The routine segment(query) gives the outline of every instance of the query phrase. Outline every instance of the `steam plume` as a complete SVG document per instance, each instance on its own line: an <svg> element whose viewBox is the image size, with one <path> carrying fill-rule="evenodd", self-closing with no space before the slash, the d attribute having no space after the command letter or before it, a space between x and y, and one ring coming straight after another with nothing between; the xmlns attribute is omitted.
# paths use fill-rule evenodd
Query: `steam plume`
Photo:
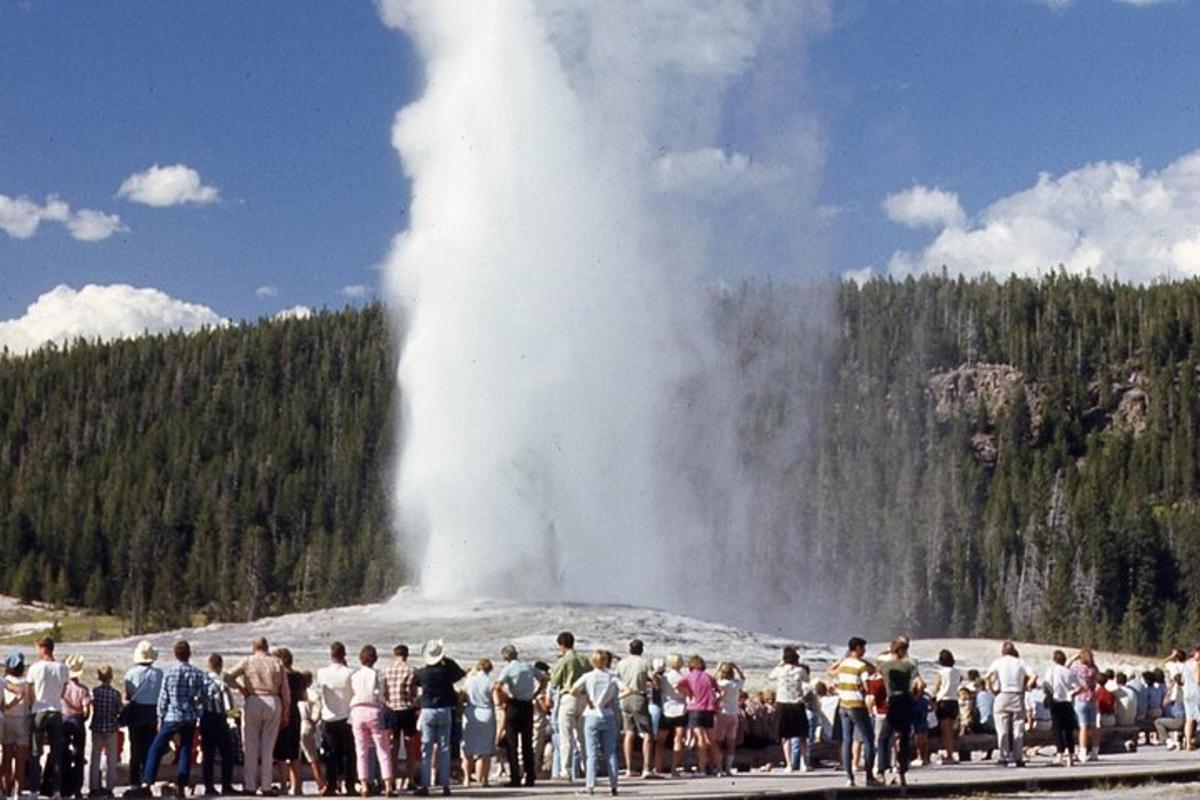
<svg viewBox="0 0 1200 800"><path fill-rule="evenodd" d="M769 269L789 260L804 232L820 151L802 114L780 115L747 73L782 21L801 32L824 25L824 6L738 2L581 4L511 0L463 2L382 2L382 18L414 38L426 68L424 96L398 113L392 136L412 183L411 227L396 239L386 274L401 326L402 455L395 500L403 546L424 590L434 595L466 593L537 599L614 600L676 608L713 595L708 579L737 569L728 536L744 524L746 496L739 467L732 363L714 343L701 284L735 249ZM774 132L794 146L785 160L766 143L750 155L723 148L729 89L775 121ZM730 222L725 198L736 199L745 217Z"/></svg>

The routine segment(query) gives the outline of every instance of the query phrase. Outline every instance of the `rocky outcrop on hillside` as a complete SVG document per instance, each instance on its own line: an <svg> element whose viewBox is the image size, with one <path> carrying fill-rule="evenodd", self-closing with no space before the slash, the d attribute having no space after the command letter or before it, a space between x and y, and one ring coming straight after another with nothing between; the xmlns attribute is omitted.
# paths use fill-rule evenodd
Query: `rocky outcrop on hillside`
<svg viewBox="0 0 1200 800"><path fill-rule="evenodd" d="M943 419L975 413L982 403L990 420L1003 418L1017 392L1023 392L1035 430L1041 424L1044 399L1041 389L1036 382L1028 381L1020 370L1008 364L975 363L962 365L952 370L936 373L930 378L929 387L936 413Z"/></svg>
<svg viewBox="0 0 1200 800"><path fill-rule="evenodd" d="M989 421L993 424L1005 416L1018 392L1023 392L1034 432L1039 429L1044 415L1045 395L1037 381L1028 380L1020 369L1008 364L971 363L931 375L929 382L929 393L937 416L943 420L977 414L981 406L985 409ZM1098 380L1088 387L1090 406L1083 414L1085 428L1091 430L1127 430L1138 436L1148 428L1149 397L1142 371L1135 365L1127 365L1124 379L1113 381L1104 393ZM994 434L979 430L971 436L970 447L977 460L988 467L994 465L998 456L998 446Z"/></svg>

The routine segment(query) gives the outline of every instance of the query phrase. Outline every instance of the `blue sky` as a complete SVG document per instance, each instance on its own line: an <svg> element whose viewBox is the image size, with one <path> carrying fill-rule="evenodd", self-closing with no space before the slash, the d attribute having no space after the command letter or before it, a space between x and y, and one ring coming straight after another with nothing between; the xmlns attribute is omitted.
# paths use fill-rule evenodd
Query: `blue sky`
<svg viewBox="0 0 1200 800"><path fill-rule="evenodd" d="M375 294L390 239L406 226L407 184L389 139L393 114L420 91L421 66L405 35L383 27L371 2L68 3L31 1L0 3L0 196L44 205L51 194L70 204L70 214L49 214L27 239L0 232L0 319L13 318L55 285L130 283L208 307L227 318L252 318L298 304L316 308L364 300L347 286L365 286ZM1155 254L1155 270L1200 268L1200 220L1190 164L1171 166L1200 147L1200 54L1195 43L1200 13L1188 0L1138 5L1100 0L1048 5L1031 0L959 1L850 0L833 5L832 25L791 57L823 144L815 200L832 212L819 264L798 265L793 275L868 267L900 274L928 269L941 259L969 274L1004 262L1040 268L1049 261L1129 275L1130 264ZM185 164L218 193L216 201L154 208L117 195L124 180L155 165ZM79 240L63 223L84 208L119 216L118 230L100 241ZM1094 209L1131 194L1147 199L1117 218ZM1122 162L1129 169L1080 170L1098 162ZM997 232L1016 231L1015 242L995 246ZM1136 224L1152 234L1131 238L1128 227ZM1042 171L1053 180L1033 191Z"/></svg>

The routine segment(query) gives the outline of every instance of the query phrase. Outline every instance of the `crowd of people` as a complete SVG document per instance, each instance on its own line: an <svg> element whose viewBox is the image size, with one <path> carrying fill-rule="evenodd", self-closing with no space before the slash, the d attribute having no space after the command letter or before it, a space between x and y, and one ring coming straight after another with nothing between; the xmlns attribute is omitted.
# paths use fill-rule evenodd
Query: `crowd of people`
<svg viewBox="0 0 1200 800"><path fill-rule="evenodd" d="M986 671L961 670L950 651L941 651L934 672L924 677L901 636L884 652L869 657L864 639L850 639L846 653L817 681L794 647L784 647L778 665L762 677L767 687L751 695L744 672L734 662L720 662L711 672L701 655L649 659L636 638L620 658L607 650L577 653L573 634L558 635L556 662L524 661L513 644L499 650L500 664L484 658L466 667L453 660L440 640L426 642L411 664L407 645L394 646L391 663L381 664L375 646L363 645L353 667L341 642L330 645L329 663L313 672L296 670L291 652L255 638L251 654L226 671L221 654L208 654L204 669L194 665L188 641L174 643L172 664L163 668L151 642L140 642L118 688L111 665L99 665L89 689L81 656L56 660L54 639L42 638L33 662L14 652L4 662L0 787L7 797L113 796L123 751L128 750L128 797L149 797L167 753L174 761L173 791L181 797L191 791L193 763L200 762L204 795L303 793L305 764L321 795L426 794L436 786L449 795L452 784L530 786L545 777L582 783L582 793L594 793L602 774L614 796L623 777L649 780L733 773L739 766L738 751L756 753L760 768L807 772L832 751L851 786L861 772L867 785L906 783L909 766L956 762L967 737L993 736L999 764L1021 767L1030 754L1025 731L1051 730L1056 764L1097 760L1103 727L1144 729L1146 741L1191 750L1200 713L1200 646L1188 658L1177 649L1160 668L1139 674L1101 673L1087 648L1069 659L1059 650L1042 676L1031 671L1010 641ZM234 785L235 766L241 764L241 789Z"/></svg>

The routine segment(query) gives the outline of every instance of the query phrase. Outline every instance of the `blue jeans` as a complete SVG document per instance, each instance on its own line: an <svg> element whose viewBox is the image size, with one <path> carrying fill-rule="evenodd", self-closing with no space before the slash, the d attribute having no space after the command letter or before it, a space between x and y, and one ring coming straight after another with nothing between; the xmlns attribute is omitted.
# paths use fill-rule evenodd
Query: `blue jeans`
<svg viewBox="0 0 1200 800"><path fill-rule="evenodd" d="M912 698L903 694L889 697L888 711L882 722L880 732L877 770L880 775L885 774L891 767L893 736L897 741L898 770L900 775L905 775L908 771L911 756Z"/></svg>
<svg viewBox="0 0 1200 800"><path fill-rule="evenodd" d="M840 716L842 737L841 742L841 753L843 768L848 777L854 779L854 769L852 743L856 737L862 743L864 750L864 761L867 777L871 776L875 758L874 733L870 714L865 707L849 708L841 707L838 712Z"/></svg>
<svg viewBox="0 0 1200 800"><path fill-rule="evenodd" d="M597 764L600 749L603 748L606 759L610 786L615 790L618 786L619 768L617 749L617 728L613 712L609 710L600 715L584 714L584 734L586 749L586 786L595 787L597 780Z"/></svg>
<svg viewBox="0 0 1200 800"><path fill-rule="evenodd" d="M180 752L178 764L178 786L185 787L189 784L192 743L196 725L195 720L165 722L159 729L149 749L142 777L142 784L152 784L156 781L159 763L174 734L180 734Z"/></svg>
<svg viewBox="0 0 1200 800"><path fill-rule="evenodd" d="M425 708L421 710L419 724L422 740L422 786L432 788L432 756L434 745L438 747L438 772L442 786L449 789L451 780L450 766L451 762L451 736L453 720L453 709L449 707L442 708Z"/></svg>

